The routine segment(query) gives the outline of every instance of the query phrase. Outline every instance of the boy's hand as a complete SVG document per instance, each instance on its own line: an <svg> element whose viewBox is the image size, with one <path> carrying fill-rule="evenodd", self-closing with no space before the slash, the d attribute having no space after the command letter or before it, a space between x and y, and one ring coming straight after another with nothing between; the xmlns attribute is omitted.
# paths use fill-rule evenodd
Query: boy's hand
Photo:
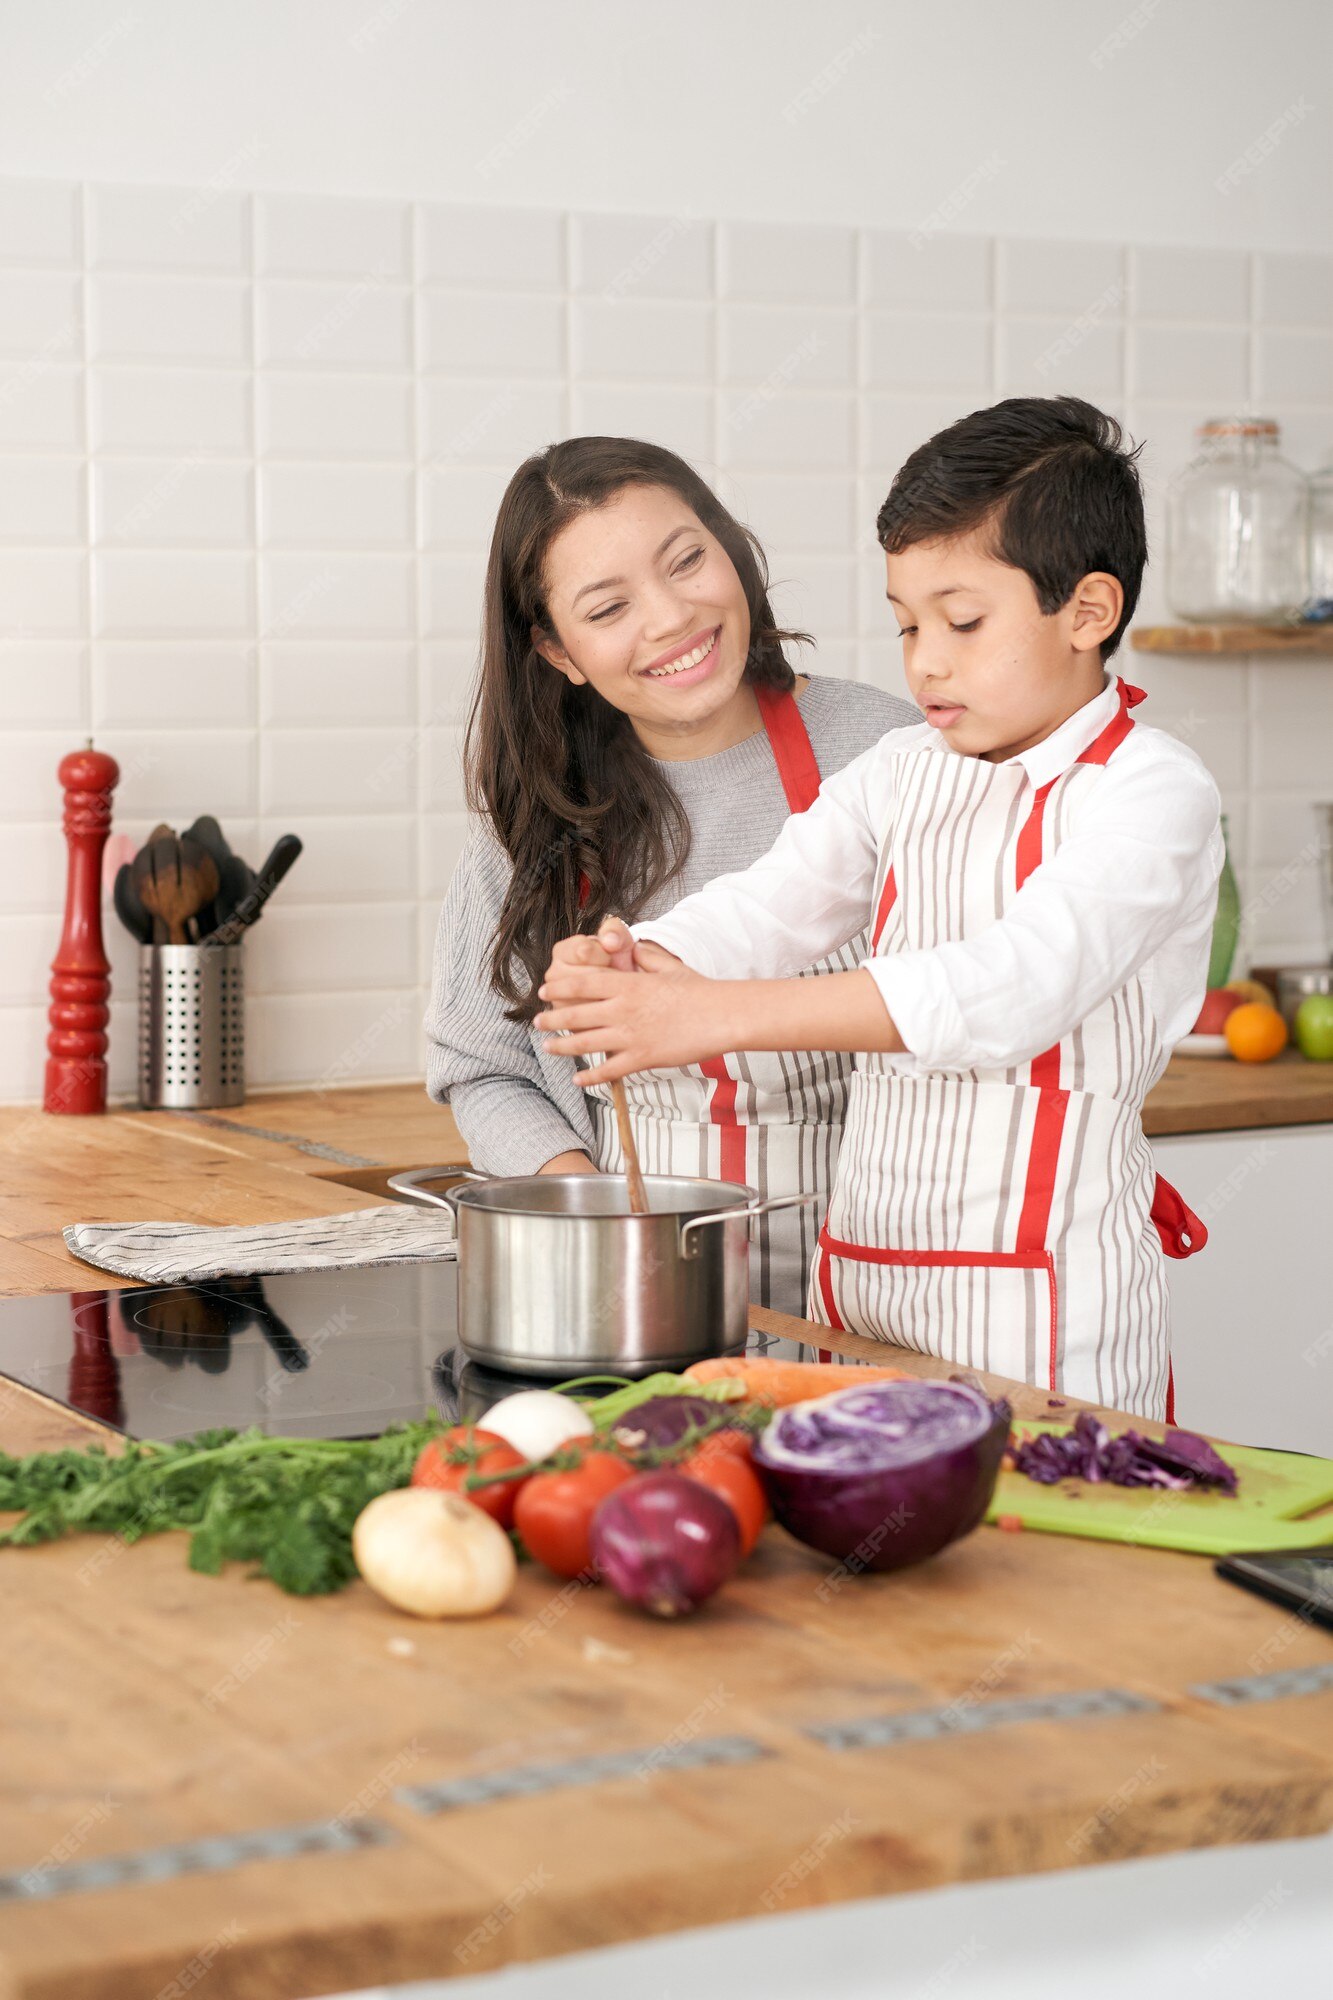
<svg viewBox="0 0 1333 2000"><path fill-rule="evenodd" d="M606 1058L600 1065L578 1072L580 1086L614 1081L636 1071L684 1066L726 1052L734 1043L726 1003L727 985L692 972L671 954L650 943L635 944L621 925L629 950L613 936L614 953L601 942L609 928L605 923L597 939L569 939L559 944L539 993L547 1009L535 1017L534 1026L554 1038L545 1045L547 1054L571 1057L598 1053Z"/></svg>
<svg viewBox="0 0 1333 2000"><path fill-rule="evenodd" d="M545 976L548 981L556 972L582 968L603 970L609 967L628 972L634 967L634 939L626 926L615 916L607 916L595 937L583 934L560 940L554 948L553 958Z"/></svg>

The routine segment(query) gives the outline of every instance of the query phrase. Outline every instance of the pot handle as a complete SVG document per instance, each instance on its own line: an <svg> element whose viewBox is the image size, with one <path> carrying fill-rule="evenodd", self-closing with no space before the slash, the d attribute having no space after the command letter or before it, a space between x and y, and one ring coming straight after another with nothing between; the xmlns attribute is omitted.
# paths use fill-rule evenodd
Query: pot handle
<svg viewBox="0 0 1333 2000"><path fill-rule="evenodd" d="M403 1171L389 1177L386 1185L396 1193L425 1204L447 1208L456 1216L456 1201L450 1189L437 1193L430 1190L423 1184L450 1175L469 1181L484 1181L490 1177L468 1167L440 1167L436 1166Z"/></svg>
<svg viewBox="0 0 1333 2000"><path fill-rule="evenodd" d="M810 1204L818 1198L816 1192L812 1191L760 1200L742 1208L725 1208L687 1221L680 1229L680 1254L686 1258L696 1258L700 1252L691 1232L735 1220L745 1220L748 1224L760 1216L778 1210Z"/></svg>

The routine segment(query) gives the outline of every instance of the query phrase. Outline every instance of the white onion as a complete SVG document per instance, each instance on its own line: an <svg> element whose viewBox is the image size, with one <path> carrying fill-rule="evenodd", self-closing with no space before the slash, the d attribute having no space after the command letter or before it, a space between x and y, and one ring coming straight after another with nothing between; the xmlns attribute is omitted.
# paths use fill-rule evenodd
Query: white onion
<svg viewBox="0 0 1333 2000"><path fill-rule="evenodd" d="M423 1487L409 1487L385 1492L368 1503L356 1520L352 1536L354 1557L363 1579L395 1608L424 1617L477 1616L497 1608L509 1594L516 1576L516 1561L510 1538L495 1520L456 1494Z"/></svg>
<svg viewBox="0 0 1333 2000"><path fill-rule="evenodd" d="M503 1399L487 1410L479 1421L478 1428L502 1438L529 1461L541 1461L571 1439L594 1435L594 1425L588 1414L570 1398L554 1391L535 1389L518 1392Z"/></svg>

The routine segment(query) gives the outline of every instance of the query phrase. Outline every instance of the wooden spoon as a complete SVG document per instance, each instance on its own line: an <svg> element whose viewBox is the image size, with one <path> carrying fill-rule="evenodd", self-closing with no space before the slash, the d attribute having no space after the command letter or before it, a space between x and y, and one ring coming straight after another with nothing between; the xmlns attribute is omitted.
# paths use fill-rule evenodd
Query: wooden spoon
<svg viewBox="0 0 1333 2000"><path fill-rule="evenodd" d="M216 863L195 841L177 842L174 838L153 843L153 871L143 878L139 886L141 900L146 910L166 926L168 941L175 946L189 943L186 923L215 898L219 887Z"/></svg>
<svg viewBox="0 0 1333 2000"><path fill-rule="evenodd" d="M610 1084L621 1146L625 1159L630 1214L649 1214L650 1208L629 1113L623 1080L619 1079Z"/></svg>

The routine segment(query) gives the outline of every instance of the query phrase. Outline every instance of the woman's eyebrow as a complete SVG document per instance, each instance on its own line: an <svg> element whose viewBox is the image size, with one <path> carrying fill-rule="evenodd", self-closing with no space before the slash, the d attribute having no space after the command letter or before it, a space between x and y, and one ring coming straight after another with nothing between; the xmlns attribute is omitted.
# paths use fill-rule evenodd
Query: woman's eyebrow
<svg viewBox="0 0 1333 2000"><path fill-rule="evenodd" d="M608 588L623 585L625 579L621 577L611 577L584 585L575 594L571 601L571 608L586 594ZM654 553L654 561L659 560L675 540L694 531L690 526L681 526L672 531L659 546Z"/></svg>

